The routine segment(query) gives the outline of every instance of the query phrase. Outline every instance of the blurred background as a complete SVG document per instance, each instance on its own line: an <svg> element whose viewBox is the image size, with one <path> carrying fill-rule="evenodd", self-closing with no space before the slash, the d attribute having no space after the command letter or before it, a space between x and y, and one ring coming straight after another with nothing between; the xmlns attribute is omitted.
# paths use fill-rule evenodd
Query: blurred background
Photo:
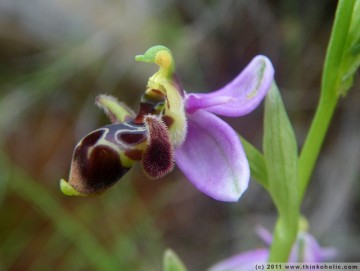
<svg viewBox="0 0 360 271"><path fill-rule="evenodd" d="M175 250L191 271L204 270L216 262L239 252L263 246L253 229L259 224L272 230L276 216L275 209L264 189L254 181L238 203L221 203L205 196L195 189L177 169L163 180L151 181L145 177L137 165L118 184L101 196L85 198L65 197L59 190L59 178L67 178L73 149L78 140L96 128L110 123L93 102L97 94L106 93L114 95L136 110L148 79L156 70L155 66L134 62L134 56L157 44L167 45L175 55L178 73L187 92L204 92L218 89L235 77L256 54L265 54L271 59L276 69L276 79L295 129L300 148L304 140L318 100L321 72L337 1L285 0L274 1L158 0L151 1L141 0L0 0L0 270L135 270L160 271L163 251L169 247ZM309 219L311 232L323 246L337 247L339 253L335 261L360 261L360 176L360 93L358 77L353 88L338 107L303 205L302 213ZM227 119L236 130L261 149L263 111L260 107L250 115L237 119Z"/></svg>

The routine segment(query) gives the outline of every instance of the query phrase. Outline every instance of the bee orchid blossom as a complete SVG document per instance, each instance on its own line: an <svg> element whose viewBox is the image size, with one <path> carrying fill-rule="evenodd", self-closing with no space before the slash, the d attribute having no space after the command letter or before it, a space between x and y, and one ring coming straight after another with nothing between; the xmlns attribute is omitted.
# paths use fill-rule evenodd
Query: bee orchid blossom
<svg viewBox="0 0 360 271"><path fill-rule="evenodd" d="M160 178L172 171L175 162L185 175L200 191L217 200L224 201L237 201L247 188L250 176L249 165L237 133L225 122L215 115L234 117L246 115L255 109L265 96L273 81L274 69L269 59L264 56L256 56L235 79L224 87L214 92L200 94L186 93L175 71L175 63L171 51L163 46L153 46L142 55L136 56L135 60L159 65L159 71L149 78L146 90L141 99L139 112L135 115L132 110L111 96L101 95L97 97L96 104L102 108L109 117L113 124L105 126L92 132L81 140L75 148L71 165L69 181L61 180L61 190L66 195L88 195L101 193L118 181L131 167L136 161L141 162L145 173L152 179Z"/></svg>

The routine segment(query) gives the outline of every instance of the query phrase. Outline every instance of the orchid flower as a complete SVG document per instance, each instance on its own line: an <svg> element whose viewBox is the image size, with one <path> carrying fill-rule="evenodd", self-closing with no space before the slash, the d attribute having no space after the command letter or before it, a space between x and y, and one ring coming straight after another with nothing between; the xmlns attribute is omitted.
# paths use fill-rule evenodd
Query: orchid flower
<svg viewBox="0 0 360 271"><path fill-rule="evenodd" d="M147 176L153 179L161 178L172 171L175 162L185 175L200 191L217 200L224 201L237 201L248 186L250 175L249 165L237 133L225 122L215 115L238 117L248 114L258 106L268 91L273 80L274 70L270 60L264 56L256 56L234 80L219 90L206 94L189 94L184 90L175 70L175 64L171 51L163 46L154 46L141 55L135 56L137 61L158 64L159 70L149 80L144 94L141 99L139 112L135 115L132 110L111 96L101 95L97 97L96 104L101 107L110 118L113 124L105 126L90 133L81 140L75 148L71 165L69 181L61 180L61 190L66 195L88 195L101 193L118 181L131 167L137 161L141 162L143 169Z"/></svg>
<svg viewBox="0 0 360 271"><path fill-rule="evenodd" d="M306 230L300 230L298 233L296 242L293 246L289 259L289 263L319 263L332 258L336 255L336 251L332 248L322 248L313 236L309 234ZM212 266L208 271L250 271L254 270L255 264L267 263L270 252L268 248L261 248L253 250L247 251L231 257L220 262ZM272 234L262 227L257 227L257 233L264 242L269 246L272 244Z"/></svg>

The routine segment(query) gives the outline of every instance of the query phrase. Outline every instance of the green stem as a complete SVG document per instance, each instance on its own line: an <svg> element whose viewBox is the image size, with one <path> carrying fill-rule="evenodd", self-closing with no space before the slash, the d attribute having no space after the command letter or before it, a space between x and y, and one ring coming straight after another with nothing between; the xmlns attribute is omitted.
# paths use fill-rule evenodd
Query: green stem
<svg viewBox="0 0 360 271"><path fill-rule="evenodd" d="M329 101L327 102L321 99L318 106L307 137L302 150L299 160L299 171L300 193L300 198L302 199L306 190L309 181L320 151L323 142L337 104L337 100Z"/></svg>
<svg viewBox="0 0 360 271"><path fill-rule="evenodd" d="M289 222L285 223L283 219L279 217L275 226L272 243L271 248L271 252L269 258L269 262L287 262L293 245L296 240L297 228L296 224L290 227L289 226ZM290 224L297 223L294 219Z"/></svg>
<svg viewBox="0 0 360 271"><path fill-rule="evenodd" d="M299 171L300 193L300 198L302 199L306 190L308 183L316 162L327 131L335 110L339 96L339 92L342 80L341 68L344 55L346 52L346 43L348 36L349 29L351 24L353 10L356 0L340 0L337 9L333 28L328 47L325 61L322 79L320 100L313 120L299 159Z"/></svg>

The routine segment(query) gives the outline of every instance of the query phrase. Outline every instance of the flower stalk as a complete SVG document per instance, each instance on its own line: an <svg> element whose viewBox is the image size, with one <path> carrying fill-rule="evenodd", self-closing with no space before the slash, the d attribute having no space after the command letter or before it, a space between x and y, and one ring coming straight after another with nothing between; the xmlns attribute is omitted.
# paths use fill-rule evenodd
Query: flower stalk
<svg viewBox="0 0 360 271"><path fill-rule="evenodd" d="M351 86L350 81L357 68L358 64L356 58L351 53L352 46L357 42L350 39L357 36L350 32L351 26L359 20L355 8L357 0L339 0L333 28L326 55L321 85L321 94L314 118L301 152L299 160L300 197L303 198L305 192L319 154L322 145L332 119L339 97L346 94L346 92Z"/></svg>

